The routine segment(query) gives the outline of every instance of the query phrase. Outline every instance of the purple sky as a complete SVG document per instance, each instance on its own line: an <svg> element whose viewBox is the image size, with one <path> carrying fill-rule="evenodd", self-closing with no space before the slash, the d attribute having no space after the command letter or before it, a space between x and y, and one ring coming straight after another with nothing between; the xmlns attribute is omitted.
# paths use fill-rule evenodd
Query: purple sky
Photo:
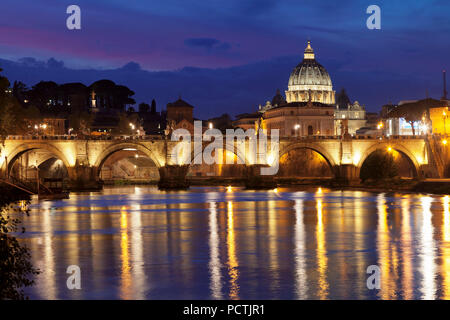
<svg viewBox="0 0 450 320"><path fill-rule="evenodd" d="M450 3L446 0L428 1L391 1L237 0L210 0L206 1L172 0L159 1L123 0L3 0L0 15L0 59L14 61L28 56L44 62L53 57L65 65L64 71L40 70L41 78L31 77L29 67L0 65L12 80L21 79L31 85L41 79L49 80L50 75L58 81L78 81L88 83L97 76L105 76L105 70L116 70L112 79L135 90L138 103L156 97L160 108L181 94L197 107L196 112L199 117L213 116L226 112L233 114L251 111L272 97L277 87L285 91L290 72L301 59L306 40L311 39L319 61L330 72L335 90L346 88L352 100L358 100L374 112L390 100L394 102L405 99L424 98L427 89L431 97L440 98L442 94L441 71L449 66L450 44L448 40ZM82 12L82 30L70 31L66 28L66 7L72 4L80 5ZM381 6L382 30L367 30L365 9L372 4ZM138 63L145 72L121 74L117 69L132 61ZM206 68L200 70L204 76L201 80L191 72L187 78L185 67ZM171 78L165 80L160 78L161 74L153 71L170 71ZM87 69L99 70L97 74L80 72ZM156 84L155 75L165 82ZM137 81L149 81L147 86Z"/></svg>

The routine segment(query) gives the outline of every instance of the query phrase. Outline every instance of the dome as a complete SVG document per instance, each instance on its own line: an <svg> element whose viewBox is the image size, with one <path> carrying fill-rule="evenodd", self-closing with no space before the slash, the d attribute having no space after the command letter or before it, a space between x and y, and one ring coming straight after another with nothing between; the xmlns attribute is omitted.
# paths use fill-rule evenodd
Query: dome
<svg viewBox="0 0 450 320"><path fill-rule="evenodd" d="M293 70L289 79L288 86L301 85L317 85L332 86L331 79L326 69L315 60L308 60L303 61Z"/></svg>
<svg viewBox="0 0 450 320"><path fill-rule="evenodd" d="M332 82L330 76L324 67L316 61L314 52L311 46L311 42L308 41L307 46L304 52L304 58L302 62L295 67L290 76L286 93L287 102L303 102L311 100L313 102L318 102L328 104L334 104L335 102L334 92L332 88Z"/></svg>
<svg viewBox="0 0 450 320"><path fill-rule="evenodd" d="M309 40L306 49L305 48L304 58L302 62L295 67L290 76L288 86L302 85L321 85L330 86L332 85L330 76L324 67L315 60L315 56Z"/></svg>

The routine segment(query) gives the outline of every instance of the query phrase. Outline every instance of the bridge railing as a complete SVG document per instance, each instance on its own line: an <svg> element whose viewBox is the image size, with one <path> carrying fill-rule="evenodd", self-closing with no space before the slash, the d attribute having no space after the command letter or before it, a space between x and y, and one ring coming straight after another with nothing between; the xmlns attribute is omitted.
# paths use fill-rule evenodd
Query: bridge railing
<svg viewBox="0 0 450 320"><path fill-rule="evenodd" d="M397 140L420 139L424 139L427 137L423 135L418 135L414 136L410 135L406 136L407 135L389 135L391 136L383 135L356 135L351 137L352 140L375 140L373 139L382 140ZM305 140L309 141L314 140L343 140L342 136L297 136L299 137L293 136L285 136L279 138L283 139L292 140Z"/></svg>
<svg viewBox="0 0 450 320"><path fill-rule="evenodd" d="M128 141L148 141L163 140L167 138L162 135L129 136L125 135L119 136L120 135L100 136L91 136L79 137L75 135L10 135L5 139L10 140L104 140L109 141L113 140ZM371 140L375 139L388 140L420 139L425 139L426 135L389 135L391 136L383 135L356 135L351 137L351 139L358 140ZM341 136L314 136L282 136L281 139L308 140L342 140Z"/></svg>
<svg viewBox="0 0 450 320"><path fill-rule="evenodd" d="M120 140L124 141L133 140L133 141L138 140L144 140L148 141L159 140L164 140L165 138L164 136L158 135L134 136L102 136L96 137L90 136L82 137L78 137L74 135L38 135L40 136L32 135L9 135L5 140Z"/></svg>

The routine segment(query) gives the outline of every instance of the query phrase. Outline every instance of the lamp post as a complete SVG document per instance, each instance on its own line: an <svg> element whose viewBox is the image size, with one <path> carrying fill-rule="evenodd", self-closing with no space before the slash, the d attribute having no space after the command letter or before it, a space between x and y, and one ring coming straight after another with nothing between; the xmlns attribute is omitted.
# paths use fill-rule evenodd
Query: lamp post
<svg viewBox="0 0 450 320"><path fill-rule="evenodd" d="M9 173L8 162L8 158L5 154L5 166L6 172L5 172L7 180L9 180Z"/></svg>
<svg viewBox="0 0 450 320"><path fill-rule="evenodd" d="M37 189L37 193L39 196L40 192L40 177L39 168L37 164L37 160L36 161L35 169L36 167L36 173Z"/></svg>
<svg viewBox="0 0 450 320"><path fill-rule="evenodd" d="M446 111L444 109L443 113L444 129L444 134L446 137L446 119L448 116Z"/></svg>

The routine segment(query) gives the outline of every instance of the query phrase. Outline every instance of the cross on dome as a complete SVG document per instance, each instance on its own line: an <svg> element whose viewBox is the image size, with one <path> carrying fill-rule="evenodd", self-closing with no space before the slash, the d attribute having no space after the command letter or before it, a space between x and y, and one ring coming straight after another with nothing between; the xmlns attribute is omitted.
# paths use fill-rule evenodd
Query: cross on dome
<svg viewBox="0 0 450 320"><path fill-rule="evenodd" d="M308 40L306 50L305 48L304 55L304 59L315 59L314 51L311 46L311 42L312 41Z"/></svg>

